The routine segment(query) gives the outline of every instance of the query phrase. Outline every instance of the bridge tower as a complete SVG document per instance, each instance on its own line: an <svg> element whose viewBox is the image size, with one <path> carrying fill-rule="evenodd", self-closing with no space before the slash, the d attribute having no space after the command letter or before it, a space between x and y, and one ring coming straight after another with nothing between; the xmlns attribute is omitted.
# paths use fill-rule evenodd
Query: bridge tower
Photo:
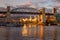
<svg viewBox="0 0 60 40"><path fill-rule="evenodd" d="M56 9L54 8L52 8L52 14L56 13Z"/></svg>
<svg viewBox="0 0 60 40"><path fill-rule="evenodd" d="M11 19L10 18L10 6L7 6L7 21L8 23Z"/></svg>
<svg viewBox="0 0 60 40"><path fill-rule="evenodd" d="M39 21L38 25L39 24L45 23L46 19L45 14L45 8L43 8L39 10L40 15L39 13L38 18L38 23Z"/></svg>
<svg viewBox="0 0 60 40"><path fill-rule="evenodd" d="M54 8L52 8L52 13L53 15L51 17L51 21L55 21L56 20L55 17L56 9Z"/></svg>

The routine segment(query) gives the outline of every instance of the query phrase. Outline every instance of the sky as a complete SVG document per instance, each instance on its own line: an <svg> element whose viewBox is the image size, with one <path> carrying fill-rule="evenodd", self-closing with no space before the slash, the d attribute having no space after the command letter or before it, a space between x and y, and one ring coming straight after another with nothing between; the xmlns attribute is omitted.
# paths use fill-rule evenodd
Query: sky
<svg viewBox="0 0 60 40"><path fill-rule="evenodd" d="M53 7L57 7L60 8L60 0L0 0L0 7L6 7L7 5L14 6L21 6L25 5L30 6L36 8L45 7L49 8Z"/></svg>

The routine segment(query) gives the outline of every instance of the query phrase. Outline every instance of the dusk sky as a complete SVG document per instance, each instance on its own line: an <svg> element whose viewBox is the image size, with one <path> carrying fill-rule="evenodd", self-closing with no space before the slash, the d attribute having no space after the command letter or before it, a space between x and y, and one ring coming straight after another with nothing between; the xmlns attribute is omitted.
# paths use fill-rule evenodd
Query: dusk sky
<svg viewBox="0 0 60 40"><path fill-rule="evenodd" d="M54 6L55 7L60 7L60 0L0 0L0 7L6 7L8 5L15 6L26 5L36 8L45 7L49 7L47 8L52 7Z"/></svg>

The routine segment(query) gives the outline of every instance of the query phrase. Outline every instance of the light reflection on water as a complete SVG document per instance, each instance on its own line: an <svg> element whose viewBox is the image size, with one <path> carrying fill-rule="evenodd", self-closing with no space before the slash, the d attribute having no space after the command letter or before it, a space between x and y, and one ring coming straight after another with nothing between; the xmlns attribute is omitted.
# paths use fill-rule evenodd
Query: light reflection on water
<svg viewBox="0 0 60 40"><path fill-rule="evenodd" d="M57 31L57 28L60 28L60 27L56 26L48 26L38 25L28 24L24 24L22 31L22 36L25 36L34 38L38 38L40 40L49 40L47 39L52 40L58 39L56 38L57 34L56 32L60 33Z"/></svg>
<svg viewBox="0 0 60 40"><path fill-rule="evenodd" d="M7 38L9 40L60 40L60 26L48 26L38 25L34 24L36 25L30 24L24 24L24 26L18 27L0 27L0 39L1 39L5 38L3 39ZM6 37L6 35L7 35L7 36Z"/></svg>
<svg viewBox="0 0 60 40"><path fill-rule="evenodd" d="M37 32L37 30L36 27L37 29L36 25L28 24L29 25L25 24L24 25L22 29L22 36L35 36Z"/></svg>
<svg viewBox="0 0 60 40"><path fill-rule="evenodd" d="M43 26L41 24L39 27L38 34L40 39L43 40Z"/></svg>
<svg viewBox="0 0 60 40"><path fill-rule="evenodd" d="M28 34L26 24L24 24L22 31L22 36L27 36L27 32Z"/></svg>
<svg viewBox="0 0 60 40"><path fill-rule="evenodd" d="M43 38L43 26L41 24L40 26L36 25L28 24L29 25L25 24L24 25L22 29L22 36L34 37L38 38L36 37L38 37L42 40Z"/></svg>

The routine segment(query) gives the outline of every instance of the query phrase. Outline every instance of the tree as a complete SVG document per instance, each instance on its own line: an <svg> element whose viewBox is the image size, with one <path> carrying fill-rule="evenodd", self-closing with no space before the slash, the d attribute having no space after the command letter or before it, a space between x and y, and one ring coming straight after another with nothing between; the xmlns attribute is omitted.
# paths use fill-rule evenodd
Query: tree
<svg viewBox="0 0 60 40"><path fill-rule="evenodd" d="M56 19L56 21L60 23L60 14L56 13L55 15Z"/></svg>

